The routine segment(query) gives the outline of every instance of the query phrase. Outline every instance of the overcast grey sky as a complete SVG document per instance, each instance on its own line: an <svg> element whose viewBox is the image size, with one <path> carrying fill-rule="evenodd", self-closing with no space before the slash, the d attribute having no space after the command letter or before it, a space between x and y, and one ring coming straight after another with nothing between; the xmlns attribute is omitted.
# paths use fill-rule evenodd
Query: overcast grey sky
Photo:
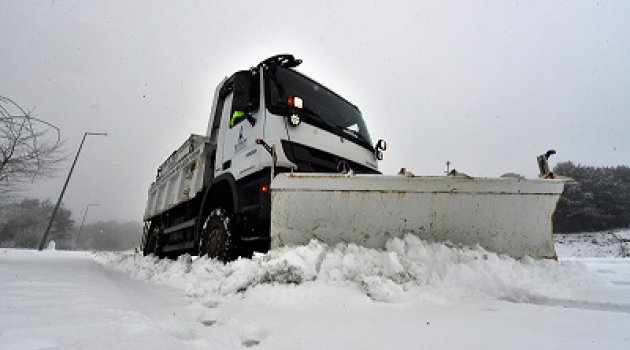
<svg viewBox="0 0 630 350"><path fill-rule="evenodd" d="M384 138L390 143L380 170L390 174L405 166L417 174L440 175L449 159L455 168L475 176L498 176L508 171L536 177L535 156L552 147L559 151L552 163L569 160L588 165L629 165L630 156L630 1L139 1L0 1L0 93L62 128L68 151L74 155L84 131L109 132L109 138L88 137L64 200L78 221L86 203L101 203L90 211L89 220L141 220L148 188L160 163L192 133L204 134L216 84L225 76L277 53L292 53L305 61L298 69L361 107L373 139ZM65 168L57 178L28 188L27 195L56 200L67 172Z"/></svg>

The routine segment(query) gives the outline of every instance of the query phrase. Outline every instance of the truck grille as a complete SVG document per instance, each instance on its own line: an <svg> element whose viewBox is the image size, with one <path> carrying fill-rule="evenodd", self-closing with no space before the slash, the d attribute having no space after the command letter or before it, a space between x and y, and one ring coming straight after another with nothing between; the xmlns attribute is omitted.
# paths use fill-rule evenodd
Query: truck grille
<svg viewBox="0 0 630 350"><path fill-rule="evenodd" d="M337 173L339 162L347 162L355 173L364 174L379 174L379 172L360 164L332 154L313 148L292 142L283 140L282 143L283 150L288 159L298 166L297 172L322 172Z"/></svg>

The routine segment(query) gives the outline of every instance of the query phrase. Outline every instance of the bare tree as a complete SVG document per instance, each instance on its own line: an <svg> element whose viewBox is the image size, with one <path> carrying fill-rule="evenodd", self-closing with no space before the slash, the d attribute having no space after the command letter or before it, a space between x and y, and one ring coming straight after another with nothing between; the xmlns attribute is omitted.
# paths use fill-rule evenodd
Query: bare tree
<svg viewBox="0 0 630 350"><path fill-rule="evenodd" d="M50 176L56 169L56 165L63 160L62 142L59 128L48 122L33 116L31 111L26 111L14 101L6 97L0 96L0 197L6 198L23 183L28 181L32 182L39 178Z"/></svg>

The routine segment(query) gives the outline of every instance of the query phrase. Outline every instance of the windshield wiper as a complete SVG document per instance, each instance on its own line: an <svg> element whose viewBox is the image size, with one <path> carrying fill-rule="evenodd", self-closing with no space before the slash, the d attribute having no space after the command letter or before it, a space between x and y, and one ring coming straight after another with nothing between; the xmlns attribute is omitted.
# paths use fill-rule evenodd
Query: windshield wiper
<svg viewBox="0 0 630 350"><path fill-rule="evenodd" d="M366 144L369 144L369 141L358 131L347 128L342 128L342 132L343 131L348 134L351 135L357 139L358 139L362 141Z"/></svg>

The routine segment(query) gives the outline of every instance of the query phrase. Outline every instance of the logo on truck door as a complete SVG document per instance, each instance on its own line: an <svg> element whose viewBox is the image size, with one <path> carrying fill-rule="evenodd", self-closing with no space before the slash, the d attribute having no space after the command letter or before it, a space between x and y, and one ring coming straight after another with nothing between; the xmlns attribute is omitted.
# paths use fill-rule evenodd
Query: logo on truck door
<svg viewBox="0 0 630 350"><path fill-rule="evenodd" d="M237 153L244 149L246 145L247 139L244 135L244 130L242 124L239 133L238 140L235 146L235 153Z"/></svg>

